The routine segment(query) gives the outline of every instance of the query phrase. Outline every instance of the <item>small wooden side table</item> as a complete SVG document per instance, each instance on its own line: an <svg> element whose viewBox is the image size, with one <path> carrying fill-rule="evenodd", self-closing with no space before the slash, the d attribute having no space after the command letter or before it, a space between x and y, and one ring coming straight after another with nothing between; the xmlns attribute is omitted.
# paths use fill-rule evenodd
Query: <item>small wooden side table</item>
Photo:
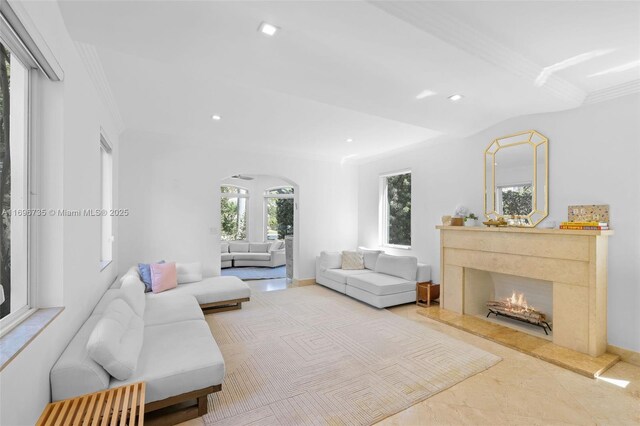
<svg viewBox="0 0 640 426"><path fill-rule="evenodd" d="M144 422L145 388L145 382L137 382L132 384L47 404L36 425L114 425L142 426Z"/></svg>
<svg viewBox="0 0 640 426"><path fill-rule="evenodd" d="M436 302L440 295L440 284L434 284L430 282L418 282L416 285L416 305L423 307L427 307Z"/></svg>

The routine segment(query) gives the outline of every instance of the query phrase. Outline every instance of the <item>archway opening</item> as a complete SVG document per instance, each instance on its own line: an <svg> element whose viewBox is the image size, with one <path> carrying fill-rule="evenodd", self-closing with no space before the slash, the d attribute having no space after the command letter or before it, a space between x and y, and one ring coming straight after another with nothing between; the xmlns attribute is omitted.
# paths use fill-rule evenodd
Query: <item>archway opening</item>
<svg viewBox="0 0 640 426"><path fill-rule="evenodd" d="M233 275L245 280L274 280L283 279L288 281L294 280L297 262L299 218L298 209L299 187L292 181L281 176L250 174L237 174L224 179L220 183L220 225L221 255L220 262L222 275Z"/></svg>

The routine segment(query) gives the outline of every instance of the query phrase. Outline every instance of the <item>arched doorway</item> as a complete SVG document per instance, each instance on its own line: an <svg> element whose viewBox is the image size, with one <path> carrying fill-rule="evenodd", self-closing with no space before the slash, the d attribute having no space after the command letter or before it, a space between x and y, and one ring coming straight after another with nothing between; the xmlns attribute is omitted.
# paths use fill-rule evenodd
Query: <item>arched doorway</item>
<svg viewBox="0 0 640 426"><path fill-rule="evenodd" d="M221 247L220 262L222 275L234 275L246 280L259 279L275 279L284 278L290 280L296 279L298 252L299 211L298 206L299 188L297 184L289 179L280 176L253 174L236 174L220 181L220 233Z"/></svg>

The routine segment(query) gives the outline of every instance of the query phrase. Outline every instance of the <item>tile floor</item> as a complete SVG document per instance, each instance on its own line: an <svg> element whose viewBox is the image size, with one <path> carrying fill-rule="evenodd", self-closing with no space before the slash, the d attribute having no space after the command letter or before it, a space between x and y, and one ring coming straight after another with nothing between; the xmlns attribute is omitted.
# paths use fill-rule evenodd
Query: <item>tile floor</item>
<svg viewBox="0 0 640 426"><path fill-rule="evenodd" d="M502 357L502 362L428 399L382 421L378 425L513 425L640 425L640 367L620 362L607 371L598 379L590 379L487 340L417 314L420 308L415 305L404 305L391 308L392 312ZM281 279L248 282L253 291L266 291L279 290L294 286L291 282ZM182 424L194 426L203 424L199 418Z"/></svg>

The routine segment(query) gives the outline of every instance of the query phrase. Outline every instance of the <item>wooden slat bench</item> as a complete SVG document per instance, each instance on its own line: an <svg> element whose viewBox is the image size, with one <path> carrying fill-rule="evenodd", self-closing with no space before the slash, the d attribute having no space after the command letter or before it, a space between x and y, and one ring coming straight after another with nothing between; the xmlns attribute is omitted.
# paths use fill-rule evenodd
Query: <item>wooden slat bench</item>
<svg viewBox="0 0 640 426"><path fill-rule="evenodd" d="M79 425L140 426L144 425L145 393L145 382L138 382L132 384L55 402L47 405L39 419L36 425Z"/></svg>

